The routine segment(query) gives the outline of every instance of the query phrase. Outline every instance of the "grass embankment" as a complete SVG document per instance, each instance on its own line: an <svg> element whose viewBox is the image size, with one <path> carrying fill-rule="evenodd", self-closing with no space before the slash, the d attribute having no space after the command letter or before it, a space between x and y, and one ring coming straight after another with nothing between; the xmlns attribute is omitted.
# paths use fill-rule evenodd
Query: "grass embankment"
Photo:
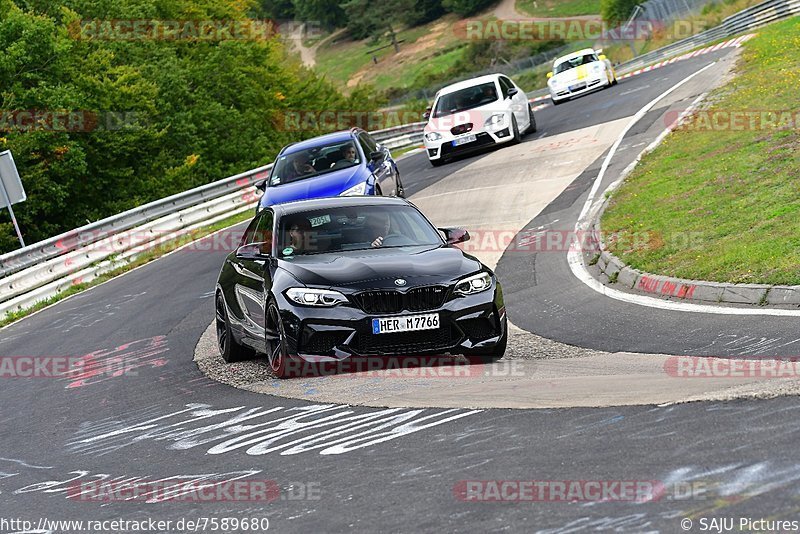
<svg viewBox="0 0 800 534"><path fill-rule="evenodd" d="M627 263L644 271L687 278L736 283L800 284L800 136L797 88L800 84L800 71L796 66L800 56L800 24L796 17L759 30L758 36L746 43L735 79L728 85L712 93L708 109L699 112L642 161L612 198L602 220L603 233L636 236L609 243L610 249Z"/></svg>
<svg viewBox="0 0 800 534"><path fill-rule="evenodd" d="M397 39L403 41L400 45L401 52L397 54L387 39L376 43L369 39L353 41L344 34L340 38L324 43L317 49L315 70L342 88L352 87L359 83L373 84L378 91L394 88L411 86L415 80L423 79L426 73L443 73L462 57L465 44L451 28L460 20L454 15L448 15L430 23L417 27L400 30L397 34ZM385 47L375 52L370 51L381 47ZM373 63L373 55L378 62Z"/></svg>
<svg viewBox="0 0 800 534"><path fill-rule="evenodd" d="M100 284L124 273L150 262L191 242L233 225L252 219L254 213L249 210L243 213L229 217L215 223L185 232L178 238L160 243L152 249L146 250L138 254L129 262L120 265L100 275L90 282L75 284L64 290L25 309L13 312L9 312L0 318L0 327L5 326L68 297Z"/></svg>

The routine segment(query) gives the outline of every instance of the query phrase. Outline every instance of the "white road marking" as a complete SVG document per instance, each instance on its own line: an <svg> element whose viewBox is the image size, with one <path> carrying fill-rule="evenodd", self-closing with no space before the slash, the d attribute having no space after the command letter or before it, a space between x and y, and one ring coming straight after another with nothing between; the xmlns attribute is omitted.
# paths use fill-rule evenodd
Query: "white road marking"
<svg viewBox="0 0 800 534"><path fill-rule="evenodd" d="M620 95L618 96L622 96L634 93L635 92L646 89L650 87L649 83L648 85L644 85L618 94Z"/></svg>
<svg viewBox="0 0 800 534"><path fill-rule="evenodd" d="M592 289L603 295L623 302L665 310L728 315L788 316L793 317L800 316L800 310L743 308L737 308L670 301L657 298L627 293L604 286L589 273L584 264L580 251L570 250L568 254L568 261L571 271L579 280ZM585 231L591 220L588 212L598 210L602 202L593 207L598 189L613 157L627 132L659 101L716 63L713 62L679 82L642 108L632 119L611 148L603 163L582 210L575 227L576 232ZM671 129L670 125L651 146L664 137ZM616 183L609 187L615 187Z"/></svg>

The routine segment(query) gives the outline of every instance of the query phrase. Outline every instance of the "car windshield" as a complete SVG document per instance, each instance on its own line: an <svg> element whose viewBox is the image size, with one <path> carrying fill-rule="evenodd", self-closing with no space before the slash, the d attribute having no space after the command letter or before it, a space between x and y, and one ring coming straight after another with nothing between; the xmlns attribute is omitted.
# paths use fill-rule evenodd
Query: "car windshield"
<svg viewBox="0 0 800 534"><path fill-rule="evenodd" d="M554 69L554 74L558 74L577 67L583 65L598 61L598 57L594 54L585 54L587 55L580 56L566 60L556 65Z"/></svg>
<svg viewBox="0 0 800 534"><path fill-rule="evenodd" d="M438 100L432 115L435 118L446 116L462 111L471 109L494 102L498 99L498 93L494 82L489 82L442 95Z"/></svg>
<svg viewBox="0 0 800 534"><path fill-rule="evenodd" d="M284 258L293 256L326 253L339 253L377 248L391 248L421 246L438 246L444 242L432 224L414 208L410 206L386 206L366 205L362 206L331 208L287 215L281 218L280 229L279 256Z"/></svg>
<svg viewBox="0 0 800 534"><path fill-rule="evenodd" d="M276 162L268 183L271 187L301 180L337 170L355 166L361 164L360 155L353 141L347 140L314 147L281 155Z"/></svg>

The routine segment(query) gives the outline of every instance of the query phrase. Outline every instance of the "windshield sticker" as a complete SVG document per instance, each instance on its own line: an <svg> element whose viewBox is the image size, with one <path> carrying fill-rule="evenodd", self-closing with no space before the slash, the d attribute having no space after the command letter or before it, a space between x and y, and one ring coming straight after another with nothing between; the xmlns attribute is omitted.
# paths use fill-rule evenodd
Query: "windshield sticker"
<svg viewBox="0 0 800 534"><path fill-rule="evenodd" d="M330 215L321 215L323 216L309 218L309 220L312 227L316 227L331 222L331 218Z"/></svg>

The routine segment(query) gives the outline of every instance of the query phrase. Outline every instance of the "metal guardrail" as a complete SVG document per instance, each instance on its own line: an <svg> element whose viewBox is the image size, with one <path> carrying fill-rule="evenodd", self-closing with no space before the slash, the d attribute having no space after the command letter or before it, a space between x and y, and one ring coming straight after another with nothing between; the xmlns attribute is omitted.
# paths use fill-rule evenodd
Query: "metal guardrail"
<svg viewBox="0 0 800 534"><path fill-rule="evenodd" d="M768 0L725 18L720 25L695 35L668 45L637 57L616 67L617 71L622 74L638 69L653 63L679 55L722 39L755 29L770 23L800 14L800 0Z"/></svg>
<svg viewBox="0 0 800 534"><path fill-rule="evenodd" d="M224 218L233 214L251 209L257 197L254 193L242 193L256 182L267 177L272 165L267 165L141 206L0 256L0 314L23 308L60 291L79 280L86 281L118 264L108 259L113 256L124 261L135 257L133 250L147 249L159 236L157 231L149 242L146 235L158 226L162 234L184 230ZM617 71L623 74L711 43L800 13L800 0L767 0L726 18L719 26L649 53L617 66ZM420 122L371 132L375 138L392 150L421 143L424 123ZM132 240L129 249L120 250L110 247L106 250L91 245L133 234L144 236L141 240ZM526 93L532 99L547 96L547 89Z"/></svg>

